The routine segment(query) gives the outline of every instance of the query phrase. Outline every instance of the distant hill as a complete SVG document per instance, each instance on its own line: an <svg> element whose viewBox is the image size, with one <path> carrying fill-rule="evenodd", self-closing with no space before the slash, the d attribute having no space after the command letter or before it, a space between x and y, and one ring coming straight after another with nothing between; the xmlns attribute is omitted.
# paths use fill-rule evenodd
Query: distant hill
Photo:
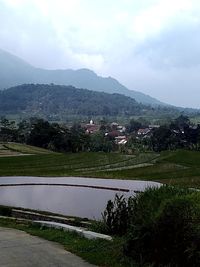
<svg viewBox="0 0 200 267"><path fill-rule="evenodd" d="M134 99L120 94L107 94L109 93L91 91L86 89L78 89L71 86L50 85L40 84L27 84L0 91L0 115L11 115L15 114L25 116L43 116L49 119L56 118L60 119L65 118L70 115L87 116L126 116L137 115L141 116L150 115L154 116L164 114L172 114L174 115L179 113L178 109L166 107L152 107L137 103Z"/></svg>
<svg viewBox="0 0 200 267"><path fill-rule="evenodd" d="M70 85L74 86L78 88L83 88L91 90L104 92L109 93L116 93L125 95L135 99L139 103L154 105L165 105L165 104L156 99L137 91L130 90L118 82L117 80L110 77L104 78L99 76L92 71L87 69L73 70L70 69L66 70L47 70L34 67L27 63L21 59L7 52L0 50L0 89L5 89L13 86L30 83L50 84L51 83L62 85Z"/></svg>

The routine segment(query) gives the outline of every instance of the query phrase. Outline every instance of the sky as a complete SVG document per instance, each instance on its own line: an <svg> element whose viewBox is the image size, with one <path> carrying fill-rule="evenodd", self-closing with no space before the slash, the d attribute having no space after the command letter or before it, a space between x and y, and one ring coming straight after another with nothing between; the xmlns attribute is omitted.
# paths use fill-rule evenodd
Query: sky
<svg viewBox="0 0 200 267"><path fill-rule="evenodd" d="M115 78L130 89L139 91L152 96L164 102L179 106L200 108L200 0L55 0L0 0L0 48L19 56L34 66L49 69L73 69L88 68L105 77L110 76Z"/></svg>

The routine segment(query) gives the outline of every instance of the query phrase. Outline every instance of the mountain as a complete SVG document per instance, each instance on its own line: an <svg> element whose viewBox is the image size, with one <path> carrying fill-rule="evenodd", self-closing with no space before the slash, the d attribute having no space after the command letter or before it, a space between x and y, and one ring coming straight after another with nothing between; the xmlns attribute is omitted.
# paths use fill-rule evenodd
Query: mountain
<svg viewBox="0 0 200 267"><path fill-rule="evenodd" d="M98 116L129 116L148 116L159 117L167 115L175 116L181 114L176 108L156 106L158 107L146 106L137 102L133 98L118 94L110 94L102 92L97 92L85 89L78 89L71 86L39 84L25 84L0 91L0 115L17 115L23 117L41 116L50 120L55 119L65 119L72 115L79 116L87 116L91 117Z"/></svg>
<svg viewBox="0 0 200 267"><path fill-rule="evenodd" d="M141 115L148 111L153 110L153 108L144 106L138 103L132 98L117 94L107 94L109 93L91 91L86 89L80 89L70 86L36 84L28 84L14 87L0 91L0 115L15 114L25 114L28 116L36 116L55 117L53 116L64 117L70 115L82 115L91 116L106 115L111 116L124 115L122 116L131 115Z"/></svg>
<svg viewBox="0 0 200 267"><path fill-rule="evenodd" d="M110 77L105 78L97 75L97 74L90 70L86 69L73 70L69 69L65 70L47 70L33 67L29 64L21 59L5 51L0 50L0 89L6 89L10 87L22 84L34 83L49 84L53 83L60 85L70 85L74 86L78 88L85 88L91 90L102 92L111 93L116 93L125 95L135 99L139 103L154 105L165 105L165 104L156 99L137 91L130 90L121 84L115 79Z"/></svg>

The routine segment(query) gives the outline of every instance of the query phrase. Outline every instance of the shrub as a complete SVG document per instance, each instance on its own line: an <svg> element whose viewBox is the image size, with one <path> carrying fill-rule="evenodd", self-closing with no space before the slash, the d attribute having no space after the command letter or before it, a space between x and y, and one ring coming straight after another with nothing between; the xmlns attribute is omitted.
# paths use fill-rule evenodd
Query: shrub
<svg viewBox="0 0 200 267"><path fill-rule="evenodd" d="M171 263L175 266L200 266L200 226L199 228L200 220L200 211L199 207L193 200L191 196L181 196L169 201L166 201L161 208L155 223L154 240L153 245L155 249L154 252L155 252L151 261L156 261L157 265L160 263L167 264Z"/></svg>
<svg viewBox="0 0 200 267"><path fill-rule="evenodd" d="M102 213L104 227L103 227L107 233L112 234L122 235L126 233L128 228L129 222L129 216L130 218L129 212L128 203L126 199L125 199L123 195L120 196L116 194L115 197L114 201L109 200L107 204L107 206L103 214Z"/></svg>
<svg viewBox="0 0 200 267"><path fill-rule="evenodd" d="M185 267L200 266L200 230L199 226L200 220L200 210L198 205L194 205L194 201L188 196L179 196L172 199L165 201L161 206L153 220L149 221L144 221L143 224L134 223L129 231L129 236L125 248L125 253L138 261L154 263L154 266L167 266L165 265Z"/></svg>
<svg viewBox="0 0 200 267"><path fill-rule="evenodd" d="M200 266L200 193L187 189L183 189L167 186L163 186L159 188L149 188L144 192L132 197L127 200L123 197L116 197L114 201L110 201L104 214L104 222L110 232L126 236L126 241L124 247L124 253L136 261L142 266L148 264L152 266L189 267L193 267Z"/></svg>

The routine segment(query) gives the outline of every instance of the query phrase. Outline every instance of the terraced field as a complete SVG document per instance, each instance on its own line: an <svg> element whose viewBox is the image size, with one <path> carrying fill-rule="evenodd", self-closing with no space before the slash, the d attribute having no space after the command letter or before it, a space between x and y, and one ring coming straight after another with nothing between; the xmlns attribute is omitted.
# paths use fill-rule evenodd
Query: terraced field
<svg viewBox="0 0 200 267"><path fill-rule="evenodd" d="M162 152L159 157L152 161L151 160L152 166L146 166L139 168L134 168L130 169L103 171L105 172L96 172L95 175L97 176L101 175L105 178L132 179L136 179L153 181L157 181L163 183L174 185L178 185L188 187L200 188L200 152L198 151L176 150L178 151L172 151Z"/></svg>
<svg viewBox="0 0 200 267"><path fill-rule="evenodd" d="M20 144L18 143L0 143L0 157L3 157L8 156L6 157L13 156L31 155L34 154L47 154L52 153L48 150L32 146Z"/></svg>
<svg viewBox="0 0 200 267"><path fill-rule="evenodd" d="M51 152L47 150L25 145L13 143L6 144L1 144L0 149L0 153L2 153L2 157L0 160L0 176L9 175L28 175L51 176L67 176L71 175L76 176L88 176L93 175L94 172L115 171L120 170L129 169L152 165L155 159L157 159L160 155L153 153L144 153L137 155L125 155L117 153L70 153L64 154ZM12 158L13 153L15 156L24 155L24 157L18 157Z"/></svg>
<svg viewBox="0 0 200 267"><path fill-rule="evenodd" d="M48 154L29 155L22 157L4 157L0 158L0 176L13 175L23 175L27 176L31 175L40 176L92 176L94 172L100 172L127 168L125 169L132 168L139 164L145 164L150 162L155 159L157 155L153 153L143 154L137 156L133 155L132 156L115 153L71 153L65 154L52 153Z"/></svg>
<svg viewBox="0 0 200 267"><path fill-rule="evenodd" d="M82 153L69 153L65 154L49 152L48 150L17 144L0 144L0 176L76 176L121 179L136 179L154 181L170 184L200 188L200 152L196 151L192 151L182 150L162 152L161 154L153 153L143 153L135 155L125 155L117 153L105 153L101 152L97 153L88 152ZM17 157L17 155L23 155L23 157Z"/></svg>

